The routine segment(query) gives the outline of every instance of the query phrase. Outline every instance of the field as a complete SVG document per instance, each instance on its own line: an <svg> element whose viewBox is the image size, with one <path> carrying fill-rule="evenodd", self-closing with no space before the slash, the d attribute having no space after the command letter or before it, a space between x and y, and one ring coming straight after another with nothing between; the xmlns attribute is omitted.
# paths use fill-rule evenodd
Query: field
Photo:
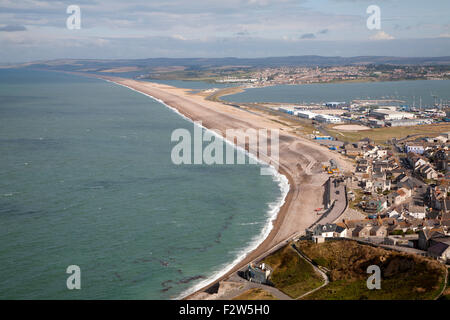
<svg viewBox="0 0 450 320"><path fill-rule="evenodd" d="M365 126L359 125L339 125L332 128L341 131L359 131L370 130L370 128Z"/></svg>
<svg viewBox="0 0 450 320"><path fill-rule="evenodd" d="M240 295L232 299L235 300L277 300L273 295L266 291L262 289L258 288L253 288L248 290Z"/></svg>
<svg viewBox="0 0 450 320"><path fill-rule="evenodd" d="M262 261L273 269L273 273L271 276L271 280L277 288L293 298L296 298L305 293L320 286L323 282L322 278L314 270L312 266L303 259L288 245L266 258Z"/></svg>
<svg viewBox="0 0 450 320"><path fill-rule="evenodd" d="M331 126L327 127L327 131L338 140L350 142L356 142L367 137L369 138L378 144L382 144L391 139L394 138L400 139L409 136L416 138L427 136L436 136L442 133L450 131L450 123L445 123L441 124L437 124L403 127L393 127L377 128L369 130L359 131L352 131L348 132L335 129Z"/></svg>
<svg viewBox="0 0 450 320"><path fill-rule="evenodd" d="M435 299L444 286L445 267L436 261L413 255L408 255L356 243L355 241L331 241L319 244L315 244L309 241L301 241L297 244L302 251L318 264L330 270L328 275L330 279L329 285L305 297L307 299L357 300L361 299L380 300L418 300ZM381 270L381 290L368 290L366 283L369 276L366 272L369 265L378 265Z"/></svg>

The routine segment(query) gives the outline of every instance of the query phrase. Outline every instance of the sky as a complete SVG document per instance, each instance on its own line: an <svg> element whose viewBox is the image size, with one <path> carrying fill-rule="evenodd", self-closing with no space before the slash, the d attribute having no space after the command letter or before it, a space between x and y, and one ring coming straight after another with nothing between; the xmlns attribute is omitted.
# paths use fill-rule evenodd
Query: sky
<svg viewBox="0 0 450 320"><path fill-rule="evenodd" d="M413 0L188 0L0 0L0 64L64 58L123 59L162 57L257 57L302 55L347 56L375 55L392 56L448 56L450 51L450 0L419 1ZM66 13L70 4L80 7L80 29L68 29L66 22L73 12ZM371 4L380 8L380 28L370 30L366 24L373 12L366 13Z"/></svg>

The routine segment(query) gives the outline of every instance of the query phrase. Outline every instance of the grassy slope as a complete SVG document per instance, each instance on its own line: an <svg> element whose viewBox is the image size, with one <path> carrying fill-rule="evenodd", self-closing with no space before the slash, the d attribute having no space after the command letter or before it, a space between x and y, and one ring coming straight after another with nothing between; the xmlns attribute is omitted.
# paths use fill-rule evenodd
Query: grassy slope
<svg viewBox="0 0 450 320"><path fill-rule="evenodd" d="M450 284L450 267L449 270L447 282L447 286L446 290L445 290L440 298L442 300L450 300L450 286L449 288Z"/></svg>
<svg viewBox="0 0 450 320"><path fill-rule="evenodd" d="M304 259L300 258L298 254L289 246L286 246L263 260L263 262L270 266L274 270L271 279L275 286L277 288L293 298L296 298L305 293L315 288L319 287L322 283L322 278L314 270L311 265L307 263Z"/></svg>
<svg viewBox="0 0 450 320"><path fill-rule="evenodd" d="M254 288L248 290L240 295L232 299L235 300L278 300L278 299L268 292L262 289L258 288Z"/></svg>
<svg viewBox="0 0 450 320"><path fill-rule="evenodd" d="M385 299L434 299L442 288L445 270L441 264L435 261L412 255L407 255L359 244L353 241L336 241L317 244L311 242L301 241L299 246L307 255L319 264L324 266L330 270L330 284L325 287L306 297L306 299ZM379 265L382 273L381 290L367 290L366 281L369 276L366 272L369 265Z"/></svg>

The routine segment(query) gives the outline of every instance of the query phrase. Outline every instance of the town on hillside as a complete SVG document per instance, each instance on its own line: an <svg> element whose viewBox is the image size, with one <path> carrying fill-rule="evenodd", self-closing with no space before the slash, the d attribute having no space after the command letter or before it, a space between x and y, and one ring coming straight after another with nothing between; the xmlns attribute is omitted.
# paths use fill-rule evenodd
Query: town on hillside
<svg viewBox="0 0 450 320"><path fill-rule="evenodd" d="M394 139L388 145L380 145L367 138L354 143L344 142L339 151L356 162L356 171L342 173L325 167L333 177L343 182L346 191L348 208L334 223L316 224L306 231L307 236L318 244L330 238L350 238L396 250L434 258L444 263L450 263L450 184L449 152L450 132L434 137L424 137L402 141Z"/></svg>

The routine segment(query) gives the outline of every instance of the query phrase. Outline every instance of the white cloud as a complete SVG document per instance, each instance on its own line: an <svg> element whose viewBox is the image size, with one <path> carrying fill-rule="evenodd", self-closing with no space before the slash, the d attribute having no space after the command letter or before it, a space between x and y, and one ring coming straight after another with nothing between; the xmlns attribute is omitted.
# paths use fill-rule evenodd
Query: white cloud
<svg viewBox="0 0 450 320"><path fill-rule="evenodd" d="M396 38L383 31L379 31L374 35L369 38L372 40L392 40Z"/></svg>
<svg viewBox="0 0 450 320"><path fill-rule="evenodd" d="M176 34L172 36L174 39L183 40L188 40L186 38L179 34Z"/></svg>

